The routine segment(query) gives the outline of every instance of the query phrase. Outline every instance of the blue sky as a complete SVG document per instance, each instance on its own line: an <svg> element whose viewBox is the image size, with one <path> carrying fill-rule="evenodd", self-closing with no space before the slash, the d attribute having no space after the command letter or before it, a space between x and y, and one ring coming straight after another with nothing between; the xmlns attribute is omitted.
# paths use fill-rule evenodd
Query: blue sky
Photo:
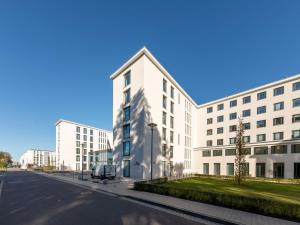
<svg viewBox="0 0 300 225"><path fill-rule="evenodd" d="M148 48L192 97L199 104L222 97L295 74L300 73L300 1L253 0L249 1L232 0L194 1L93 1L58 0L48 1L42 0L30 1L0 0L0 149L8 151L17 159L28 147L38 148L55 149L55 121L62 118L112 130L112 83L108 76L144 45Z"/></svg>

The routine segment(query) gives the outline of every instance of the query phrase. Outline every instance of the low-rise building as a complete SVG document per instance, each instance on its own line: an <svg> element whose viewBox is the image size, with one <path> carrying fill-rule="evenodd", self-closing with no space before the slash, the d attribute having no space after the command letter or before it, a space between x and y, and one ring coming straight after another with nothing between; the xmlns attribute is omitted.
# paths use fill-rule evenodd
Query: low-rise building
<svg viewBox="0 0 300 225"><path fill-rule="evenodd" d="M33 149L29 149L22 155L19 161L22 169L26 169L30 167L52 166L55 166L56 162L55 157L55 152L53 151L47 150Z"/></svg>

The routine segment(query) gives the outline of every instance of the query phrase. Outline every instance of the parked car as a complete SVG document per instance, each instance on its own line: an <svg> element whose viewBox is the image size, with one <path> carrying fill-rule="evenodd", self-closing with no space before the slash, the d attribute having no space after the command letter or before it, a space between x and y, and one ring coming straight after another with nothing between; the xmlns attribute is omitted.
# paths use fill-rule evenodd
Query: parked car
<svg viewBox="0 0 300 225"><path fill-rule="evenodd" d="M114 179L116 176L116 166L112 165L98 165L93 167L91 173L91 177L92 179L96 178L101 179Z"/></svg>

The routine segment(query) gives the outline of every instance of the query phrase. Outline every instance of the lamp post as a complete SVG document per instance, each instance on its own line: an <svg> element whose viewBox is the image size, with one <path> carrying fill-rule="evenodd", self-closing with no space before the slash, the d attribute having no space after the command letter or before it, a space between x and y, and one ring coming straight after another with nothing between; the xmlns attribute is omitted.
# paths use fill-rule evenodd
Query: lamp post
<svg viewBox="0 0 300 225"><path fill-rule="evenodd" d="M154 128L158 125L156 124L152 122L153 123L149 123L148 125L151 129L151 153L150 168L150 179L152 182L153 174L153 170L152 166L153 162L152 164L153 160L153 132Z"/></svg>
<svg viewBox="0 0 300 225"><path fill-rule="evenodd" d="M81 165L82 163L81 168L81 180L83 180L83 166L84 152L84 143L81 144L82 148L82 158L81 162L82 160Z"/></svg>

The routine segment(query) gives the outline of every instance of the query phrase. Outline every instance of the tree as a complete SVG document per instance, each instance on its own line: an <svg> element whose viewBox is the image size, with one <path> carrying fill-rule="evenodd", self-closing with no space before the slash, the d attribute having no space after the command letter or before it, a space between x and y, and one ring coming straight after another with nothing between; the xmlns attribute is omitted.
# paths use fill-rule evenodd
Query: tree
<svg viewBox="0 0 300 225"><path fill-rule="evenodd" d="M12 164L12 158L10 154L10 153L2 151L0 151L0 168L6 167L11 164Z"/></svg>
<svg viewBox="0 0 300 225"><path fill-rule="evenodd" d="M239 186L245 174L245 162L244 136L244 132L243 119L241 118L239 118L237 131L236 132L236 148L235 167L235 180L238 182Z"/></svg>

